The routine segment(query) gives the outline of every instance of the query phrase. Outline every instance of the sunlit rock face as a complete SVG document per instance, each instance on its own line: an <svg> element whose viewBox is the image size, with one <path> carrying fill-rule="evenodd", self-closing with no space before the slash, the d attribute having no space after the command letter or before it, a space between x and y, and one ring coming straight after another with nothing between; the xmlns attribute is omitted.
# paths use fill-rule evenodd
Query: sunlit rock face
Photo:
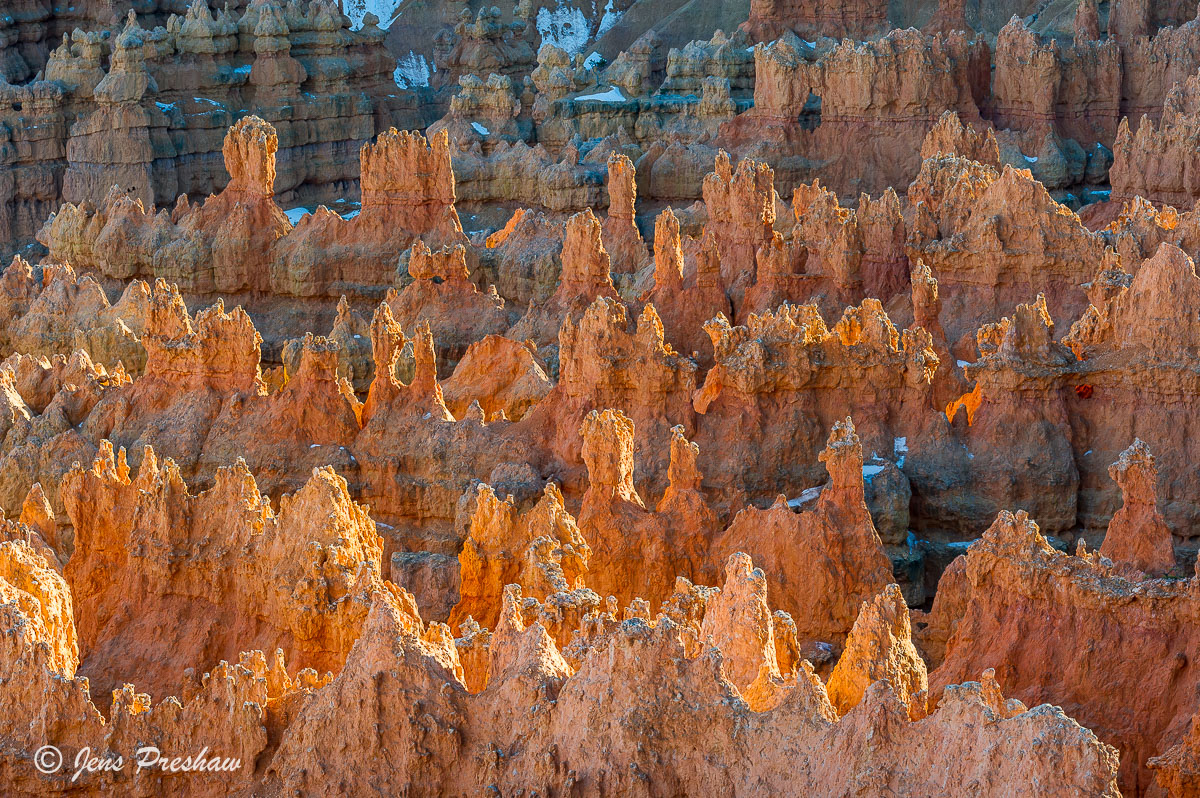
<svg viewBox="0 0 1200 798"><path fill-rule="evenodd" d="M0 13L0 794L273 796L384 791L412 795L844 794L885 795L1196 795L1200 735L1196 673L1200 318L1195 127L1200 114L1196 8L1181 2L865 1L521 3L508 7L319 0L61 5L19 1ZM125 767L146 747L192 761L170 770Z"/></svg>

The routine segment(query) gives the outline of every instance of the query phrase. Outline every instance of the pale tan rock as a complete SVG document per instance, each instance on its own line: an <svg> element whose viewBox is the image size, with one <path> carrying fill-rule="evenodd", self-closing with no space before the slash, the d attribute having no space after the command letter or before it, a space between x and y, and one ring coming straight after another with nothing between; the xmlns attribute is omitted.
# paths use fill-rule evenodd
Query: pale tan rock
<svg viewBox="0 0 1200 798"><path fill-rule="evenodd" d="M926 666L912 643L909 613L899 586L892 584L876 597L863 605L846 641L845 648L828 682L829 699L843 716L860 702L868 687L875 682L886 679L896 692L897 697L908 707L911 717L922 717L926 707L919 705L928 686Z"/></svg>
<svg viewBox="0 0 1200 798"><path fill-rule="evenodd" d="M729 555L725 565L726 578L720 593L708 600L700 630L700 638L707 644L715 645L722 650L724 675L740 690L746 690L765 668L768 677L779 675L770 610L767 605L767 580L762 570L754 567L750 557L740 552Z"/></svg>
<svg viewBox="0 0 1200 798"><path fill-rule="evenodd" d="M441 384L446 405L455 418L463 418L472 402L478 402L486 420L495 420L501 416L514 421L520 420L551 391L554 385L538 362L535 351L530 345L495 335L488 335L469 346L459 361L449 379Z"/></svg>

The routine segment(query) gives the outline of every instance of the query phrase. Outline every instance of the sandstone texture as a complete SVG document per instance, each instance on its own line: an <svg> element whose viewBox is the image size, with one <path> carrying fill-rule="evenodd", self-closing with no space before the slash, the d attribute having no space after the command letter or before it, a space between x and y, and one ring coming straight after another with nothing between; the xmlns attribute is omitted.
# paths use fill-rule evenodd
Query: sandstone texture
<svg viewBox="0 0 1200 798"><path fill-rule="evenodd" d="M0 795L525 795L1200 796L1200 565L1200 314L1200 17L1183 0L1002 0L521 1L502 8L451 0L232 0L12 2L0 12ZM147 747L169 761L138 767Z"/></svg>

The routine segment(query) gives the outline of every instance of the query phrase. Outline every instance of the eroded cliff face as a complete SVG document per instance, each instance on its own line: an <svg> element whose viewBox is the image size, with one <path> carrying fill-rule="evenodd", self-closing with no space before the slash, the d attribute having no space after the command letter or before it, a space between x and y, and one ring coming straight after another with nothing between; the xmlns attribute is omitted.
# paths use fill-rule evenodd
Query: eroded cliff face
<svg viewBox="0 0 1200 798"><path fill-rule="evenodd" d="M1195 591L1194 579L1158 580L1123 576L1110 560L1095 552L1073 556L1053 550L1028 514L1004 511L964 558L961 577L939 592L925 634L949 634L944 655L929 676L931 696L981 661L993 662L999 683L1025 702L1049 701L1083 717L1096 734L1121 750L1123 789L1136 794L1151 786L1148 759L1186 737L1196 701L1190 677ZM1133 664L1118 653L1130 646L1150 646L1154 657ZM1120 698L1098 684L1127 683L1138 685L1136 691ZM1038 641L1055 640L1055 646L1046 647Z"/></svg>
<svg viewBox="0 0 1200 798"><path fill-rule="evenodd" d="M325 209L304 217L295 228L273 200L276 169L277 134L273 126L256 117L245 117L228 131L224 151L230 182L221 193L194 207L182 198L169 214L119 192L111 192L101 206L67 204L39 233L52 258L90 268L109 278L163 277L177 282L191 295L249 291L296 297L327 296L343 288L372 295L371 288L394 281L394 265L381 266L384 250L393 253L418 239L439 246L465 242L454 206L454 187L445 136L428 143L421 135L391 131L361 149L363 200L361 213L347 220Z"/></svg>
<svg viewBox="0 0 1200 798"><path fill-rule="evenodd" d="M1164 203L1186 208L1195 203L1200 191L1193 183L1191 162L1197 115L1200 111L1200 78L1194 74L1172 86L1164 101L1161 117L1156 124L1153 119L1142 117L1135 129L1131 128L1129 119L1122 120L1114 148L1114 160L1111 176L1114 200L1130 200L1140 196L1157 203Z"/></svg>
<svg viewBox="0 0 1200 798"><path fill-rule="evenodd" d="M289 4L263 0L210 9L208 2L163 2L136 5L86 2L60 8L41 3L22 3L15 16L6 13L0 36L0 74L5 79L0 116L0 162L12 170L0 186L0 251L7 253L25 247L42 222L62 202L100 204L114 184L146 205L170 206L181 193L200 198L220 190L228 182L221 168L222 136L227 127L251 113L270 120L281 130L279 192L288 207L358 197L354 148L391 124L424 124L422 103L417 97L398 97L392 74L396 65L383 46L384 33L372 20L354 31L338 6L325 0Z"/></svg>
<svg viewBox="0 0 1200 798"><path fill-rule="evenodd" d="M1181 4L875 4L752 3L746 26L686 43L675 28L640 32L642 5L617 2L575 42L571 7L430 11L434 73L416 50L385 58L377 18L328 3L257 1L215 12L202 1L119 16L91 4L0 18L0 93L0 234L28 244L0 275L0 716L0 783L7 792L281 795L325 791L582 794L730 792L940 794L1190 794L1195 768L1193 561L1200 508L1193 427L1200 215L1188 208L1197 22ZM142 743L185 755L205 747L244 762L231 774L40 773L33 755L45 744L128 755ZM695 5L672 25L707 25ZM82 23L53 51L62 23Z"/></svg>
<svg viewBox="0 0 1200 798"><path fill-rule="evenodd" d="M165 695L186 668L210 669L222 660L232 661L249 642L263 650L282 649L289 662L321 672L339 669L364 617L371 590L378 588L383 546L365 510L349 500L345 482L330 469L316 470L302 490L281 500L277 515L260 492L244 461L217 471L213 488L192 497L172 460L160 464L148 448L136 475L131 474L123 450L115 455L108 444L90 468L73 470L62 478L61 499L75 529L73 549L64 574L74 600L89 611L78 618L82 672L101 694L135 680L155 694ZM126 598L135 594L141 596L139 613L127 613ZM239 617L241 606L256 606L255 617Z"/></svg>
<svg viewBox="0 0 1200 798"><path fill-rule="evenodd" d="M593 604L586 612L562 625L557 641L550 606L560 593L522 598L522 582L558 589L564 572L535 539L517 581L497 596L490 590L468 591L483 611L499 611L490 635L471 622L457 641L443 625L423 623L409 594L379 577L373 566L380 550L366 511L347 498L345 484L330 470L317 471L306 488L273 513L241 463L226 471L212 490L191 497L169 460L161 469L148 458L135 478L110 446L104 458L68 477L74 507L89 503L93 513L77 515L77 545L65 578L25 540L0 542L0 616L5 624L4 736L19 748L52 737L70 759L84 747L124 755L147 743L168 750L207 745L214 755L239 760L230 773L175 773L165 777L174 789L188 795L306 791L318 772L352 789L381 782L351 766L368 752L331 741L373 739L369 749L407 764L381 777L395 789L462 790L486 784L577 784L590 795L621 791L644 779L692 790L718 777L731 785L768 782L784 792L795 788L793 767L747 767L751 749L808 761L803 789L822 791L862 773L887 773L888 790L929 795L948 784L985 783L998 791L1021 790L1045 778L1091 794L1115 795L1116 752L1055 709L1004 701L990 671L979 681L947 689L937 710L915 713L911 696L875 681L841 719L808 661L798 660L787 614L769 611L770 590L746 553L730 556L722 589L699 590L680 578L672 600L653 618L641 600L631 601L623 622ZM156 534L174 537L171 553L186 565L167 570L144 563L107 561L109 568L172 591L149 595L195 608L206 599L284 602L296 609L293 643L301 649L335 627L348 633L336 639L336 674L303 669L291 675L283 649L268 658L258 649L215 664L201 681L187 668L180 696L156 699L128 683L116 690L106 718L92 702L89 679L130 630L129 624L98 623L78 596L99 584L86 576L101 558L167 554L159 545L111 546L130 522L153 536L151 517L178 519L183 512L191 520ZM524 533L512 537L512 506L482 487L473 524L484 574L512 576L495 546L519 545ZM517 524L534 534L545 531L586 560L586 548L554 489ZM214 538L209 523L246 530L236 553L252 570L228 569L242 584L200 575ZM3 776L11 788L27 792L65 787L69 773L39 773L26 754L6 757ZM76 792L145 788L151 774L112 769L86 773ZM220 639L276 639L269 627L230 625L204 637L220 657ZM829 755L882 731L890 745L841 759ZM505 769L463 753L478 747L509 752ZM616 735L607 720L613 712L645 719ZM183 658L178 646L147 638L145 642L168 658ZM914 758L937 770L936 777L895 767ZM290 567L305 575L305 599L288 587ZM688 753L697 733L708 740L703 758ZM1033 738L1054 741L1037 756L1028 754ZM20 722L33 700L39 708L35 723ZM583 745L583 736L612 740L606 747ZM352 590L339 600L335 587L352 577ZM1012 751L1002 767L995 764L995 750ZM962 732L983 726L985 739ZM75 643L75 613L84 631ZM664 700L667 689L687 700ZM238 592L267 589L257 598Z"/></svg>

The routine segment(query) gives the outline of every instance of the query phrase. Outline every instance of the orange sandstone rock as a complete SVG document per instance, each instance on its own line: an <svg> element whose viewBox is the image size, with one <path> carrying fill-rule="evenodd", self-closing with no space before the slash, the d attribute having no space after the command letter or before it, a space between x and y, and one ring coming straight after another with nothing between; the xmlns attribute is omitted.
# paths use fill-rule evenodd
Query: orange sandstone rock
<svg viewBox="0 0 1200 798"><path fill-rule="evenodd" d="M122 450L116 457L108 444L90 469L78 467L64 478L62 497L75 529L75 548L65 574L79 608L90 608L78 617L82 670L103 690L134 679L162 695L186 667L209 667L258 643L270 650L282 647L295 662L322 670L338 670L365 614L371 591L380 589L381 543L365 510L349 499L345 481L328 469L316 471L303 490L282 500L277 514L259 491L244 462L217 472L214 488L192 497L172 460L160 464L149 449L136 476L131 476ZM141 596L137 614L126 611L129 595ZM246 605L260 608L254 617L242 613ZM202 617L193 613L196 606L207 607Z"/></svg>
<svg viewBox="0 0 1200 798"><path fill-rule="evenodd" d="M526 415L554 386L539 363L533 347L499 335L488 335L471 344L462 356L449 379L442 383L443 395L448 409L455 418L463 418L472 402L478 402L486 420L495 420L501 416L516 421Z"/></svg>
<svg viewBox="0 0 1200 798"><path fill-rule="evenodd" d="M828 689L831 702L842 716L858 704L871 684L886 679L892 686L900 700L909 707L910 716L919 717L925 715L924 694L928 687L926 666L912 643L909 613L898 585L892 584L872 600L864 603L846 641L846 646L829 680Z"/></svg>
<svg viewBox="0 0 1200 798"><path fill-rule="evenodd" d="M1109 475L1121 488L1123 504L1111 520L1100 553L1118 563L1126 563L1150 575L1162 575L1174 569L1175 563L1172 535L1156 506L1156 484L1158 474L1154 459L1145 443L1138 439L1122 453L1118 461L1109 467Z"/></svg>
<svg viewBox="0 0 1200 798"><path fill-rule="evenodd" d="M587 571L590 551L573 518L563 507L561 494L551 482L537 505L523 513L518 513L511 496L506 500L499 500L490 486L481 483L478 488L468 536L459 555L461 585L459 601L451 612L450 624L457 627L467 617L488 628L495 628L505 586L517 583L536 600L542 601L552 594L570 590Z"/></svg>
<svg viewBox="0 0 1200 798"><path fill-rule="evenodd" d="M852 626L860 602L875 595L891 582L891 568L867 511L863 493L862 446L850 419L835 424L822 457L832 481L820 494L813 510L794 513L782 495L768 510L744 509L714 542L712 550L719 557L733 551L748 552L768 576L768 585L775 604L795 618L798 639L802 642L820 640L841 645Z"/></svg>
<svg viewBox="0 0 1200 798"><path fill-rule="evenodd" d="M984 661L993 664L1000 687L1026 703L1050 701L1079 716L1099 737L1120 749L1122 789L1132 792L1151 782L1146 762L1184 737L1196 706L1196 692L1190 688L1191 658L1195 593L1191 580L1130 582L1098 555L1072 556L1053 550L1026 513L1004 511L965 557L964 576L941 590L928 627L943 630L956 621L944 657L929 675L931 704L946 685ZM1147 647L1155 656L1132 660L1120 653L1134 647Z"/></svg>

